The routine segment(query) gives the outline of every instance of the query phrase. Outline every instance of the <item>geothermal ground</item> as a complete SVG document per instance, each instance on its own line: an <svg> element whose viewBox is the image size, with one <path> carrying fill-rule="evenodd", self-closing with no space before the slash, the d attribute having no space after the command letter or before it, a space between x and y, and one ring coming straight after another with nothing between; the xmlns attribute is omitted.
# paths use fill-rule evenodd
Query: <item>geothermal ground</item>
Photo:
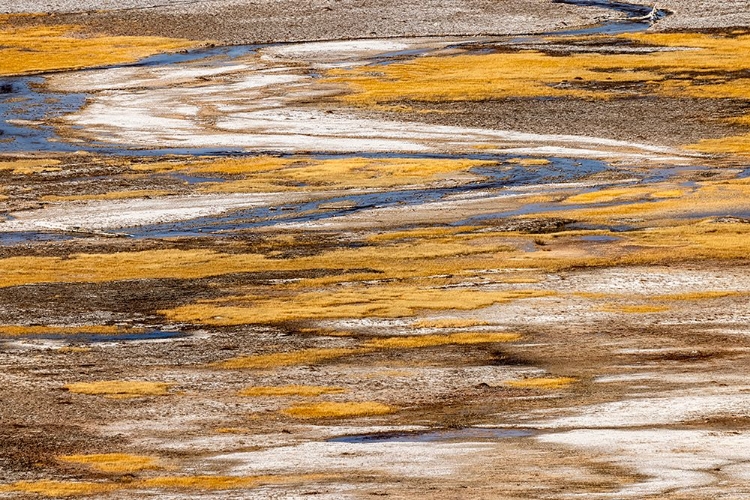
<svg viewBox="0 0 750 500"><path fill-rule="evenodd" d="M89 497L108 499L257 498L579 498L739 499L750 497L750 31L747 2L666 1L653 6L605 1L417 2L285 1L29 1L0 1L0 164L0 498Z"/></svg>

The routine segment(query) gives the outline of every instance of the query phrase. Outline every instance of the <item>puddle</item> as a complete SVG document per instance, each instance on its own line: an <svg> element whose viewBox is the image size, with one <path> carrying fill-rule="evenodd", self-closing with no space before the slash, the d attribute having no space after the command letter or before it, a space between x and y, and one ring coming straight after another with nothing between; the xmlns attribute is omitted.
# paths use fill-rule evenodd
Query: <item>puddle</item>
<svg viewBox="0 0 750 500"><path fill-rule="evenodd" d="M602 243L615 242L620 240L619 237L603 235L590 235L588 236L584 236L580 238L581 241L594 242Z"/></svg>
<svg viewBox="0 0 750 500"><path fill-rule="evenodd" d="M227 46L204 49L191 50L177 53L158 54L141 60L135 63L116 66L113 67L129 67L160 66L184 63L191 63L199 61L207 61L214 57L216 65L241 57L247 56L264 47L268 47L281 44L269 44L265 45L245 45Z"/></svg>
<svg viewBox="0 0 750 500"><path fill-rule="evenodd" d="M424 189L371 193L330 198L297 204L287 204L280 207L261 207L235 211L217 216L204 217L171 223L142 226L127 230L130 236L136 238L160 238L216 235L285 223L300 223L316 221L335 217L356 211L400 205L412 205L435 201L454 191L446 189Z"/></svg>
<svg viewBox="0 0 750 500"><path fill-rule="evenodd" d="M368 63L368 65L375 66L384 66L396 63L404 62L406 60L415 58L426 54L435 49L423 48L425 49L413 49L390 52L383 53L372 59L372 62Z"/></svg>
<svg viewBox="0 0 750 500"><path fill-rule="evenodd" d="M5 152L40 151L72 152L81 149L76 144L63 142L59 140L52 126L48 125L50 119L80 110L86 101L86 94L78 93L57 93L40 90L44 82L44 77L16 77L0 79L0 115L0 150Z"/></svg>
<svg viewBox="0 0 750 500"><path fill-rule="evenodd" d="M599 35L609 35L613 36L623 34L640 32L646 30L651 26L651 22L626 21L618 21L608 22L601 25L597 25L587 28L578 29L556 32L555 35L560 36L576 36Z"/></svg>
<svg viewBox="0 0 750 500"><path fill-rule="evenodd" d="M57 232L26 231L28 232L0 232L0 246L12 246L22 243L41 242L58 241L71 240L75 238L74 236Z"/></svg>
<svg viewBox="0 0 750 500"><path fill-rule="evenodd" d="M336 197L280 207L260 207L172 223L142 226L126 231L131 236L137 238L160 238L217 235L234 231L239 231L285 223L306 223L324 220L363 210L401 206L411 206L438 201L446 197L481 191L491 191L504 188L574 181L605 170L608 166L604 162L589 160L575 160L560 158L550 158L550 164L543 166L526 166L507 164L492 167L472 169L471 172L486 178L479 181L448 188L408 189ZM460 158L506 161L510 156L486 155L466 155ZM396 157L415 158L407 155L374 154L358 156L391 158ZM418 158L456 158L449 155L422 155ZM316 158L342 158L335 155L316 155Z"/></svg>
<svg viewBox="0 0 750 500"><path fill-rule="evenodd" d="M622 225L608 225L592 224L575 222L567 225L566 227L571 230L602 230L609 231L615 233L626 232L633 231L637 229L635 226L620 224Z"/></svg>
<svg viewBox="0 0 750 500"><path fill-rule="evenodd" d="M558 36L615 35L644 31L650 27L653 23L670 15L669 11L657 9L652 20L646 18L652 13L652 6L626 3L606 0L552 0L556 3L562 3L579 6L596 7L617 11L626 15L626 19L611 21L600 24L578 29L560 31L551 33Z"/></svg>
<svg viewBox="0 0 750 500"><path fill-rule="evenodd" d="M561 212L580 210L592 210L603 208L626 206L634 204L658 204L661 199L652 199L650 200L619 201L583 204L535 203L523 206L515 210L478 215L452 223L452 226L474 225L498 219L503 219L527 215ZM602 229L618 232L633 230L630 226L601 226L571 223L565 226L570 229ZM745 216L735 213L698 213L688 211L684 214L674 217L678 218L691 219L698 217L723 216ZM616 185L602 185L600 189L605 189Z"/></svg>
<svg viewBox="0 0 750 500"><path fill-rule="evenodd" d="M608 167L606 163L594 160L558 158L548 158L550 164L541 166L501 165L497 167L482 167L471 169L472 173L484 176L492 180L493 187L505 187L568 182L581 179L597 173L606 171Z"/></svg>
<svg viewBox="0 0 750 500"><path fill-rule="evenodd" d="M183 182L190 185L205 183L225 182L227 180L220 177L216 177L196 176L184 174L177 173L173 173L168 175L170 177Z"/></svg>
<svg viewBox="0 0 750 500"><path fill-rule="evenodd" d="M611 0L553 0L553 3L561 3L586 7L595 7L613 10L624 14L629 18L638 18L648 16L652 9L652 6L613 1ZM658 10L658 19L665 17L667 13L666 11Z"/></svg>
<svg viewBox="0 0 750 500"><path fill-rule="evenodd" d="M255 207L174 222L153 224L108 230L121 235L141 239L218 236L227 236L233 233L281 224L302 224L322 221L365 210L418 205L439 201L446 198L470 195L475 197L496 196L504 189L529 186L558 185L583 180L588 177L611 169L604 161L548 157L550 164L525 166L507 161L518 156L488 154L450 155L441 154L420 155L372 153L352 155L319 154L312 156L317 159L345 158L350 156L373 158L442 158L447 159L464 158L499 162L496 166L474 168L469 171L483 179L451 187L414 189L402 189L337 196L274 207ZM555 203L533 203L508 211L479 215L450 224L459 226L518 216L589 208L593 205L562 205ZM98 232L76 234L50 231L0 233L0 246L29 242L56 241L95 236ZM172 177L188 183L223 182L223 178L193 176L186 174L168 174ZM649 176L651 172L645 171L640 175ZM595 206L611 206L611 203ZM606 228L617 232L617 228Z"/></svg>
<svg viewBox="0 0 750 500"><path fill-rule="evenodd" d="M531 203L514 210L479 215L457 221L450 224L450 226L468 226L486 224L491 221L498 219L505 219L528 215L559 212L563 212L589 207L586 205L564 205L553 203Z"/></svg>
<svg viewBox="0 0 750 500"><path fill-rule="evenodd" d="M411 442L418 443L451 442L456 441L460 442L480 440L479 441L514 438L519 438L532 436L536 433L530 430L520 429L485 428L468 427L461 429L449 429L421 432L391 432L355 435L335 437L327 440L327 442L360 444L377 443L402 442L407 443Z"/></svg>
<svg viewBox="0 0 750 500"><path fill-rule="evenodd" d="M188 334L178 331L151 330L143 332L135 333L111 334L89 334L85 333L61 334L15 335L11 337L0 337L0 339L7 341L12 340L47 340L60 341L70 344L78 344L128 342L150 340L163 340L187 337Z"/></svg>
<svg viewBox="0 0 750 500"><path fill-rule="evenodd" d="M651 182L661 182L671 180L680 177L692 176L697 177L704 177L708 175L717 173L712 168L705 166L699 166L693 165L691 166L679 165L673 166L666 166L650 169L648 179ZM691 186L696 186L697 184L691 182ZM742 178L741 173L736 178Z"/></svg>
<svg viewBox="0 0 750 500"><path fill-rule="evenodd" d="M544 165L525 166L506 162L512 157L507 155L477 154L463 156L447 155L366 154L354 156L376 158L464 158L497 161L498 166L473 168L471 172L484 178L477 181L450 187L415 189L397 189L381 192L370 192L319 199L275 207L255 207L174 222L144 225L130 228L119 228L110 231L140 239L188 237L223 236L256 228L292 223L301 224L322 221L365 210L418 205L439 201L448 197L471 195L476 197L495 196L503 189L578 181L608 169L608 165L602 161L559 158L549 158L550 164ZM495 219L545 212L577 209L585 206L538 203L524 206L512 211L483 215L460 221L452 225L463 225ZM0 233L0 245L10 245L25 242L58 240L96 236L98 232L76 234L50 231ZM211 182L225 179L169 174L187 182ZM346 155L315 155L317 159L342 158Z"/></svg>

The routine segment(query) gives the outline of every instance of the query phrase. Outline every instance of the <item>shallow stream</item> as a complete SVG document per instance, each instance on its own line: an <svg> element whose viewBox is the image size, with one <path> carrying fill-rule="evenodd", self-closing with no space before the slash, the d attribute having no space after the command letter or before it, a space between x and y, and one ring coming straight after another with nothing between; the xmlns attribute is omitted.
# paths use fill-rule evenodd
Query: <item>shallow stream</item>
<svg viewBox="0 0 750 500"><path fill-rule="evenodd" d="M575 182L612 169L605 161L543 154L549 165L512 165L501 162L524 154L480 153L467 152L472 142L459 143L456 153L427 152L374 152L354 149L336 153L326 149L328 143L322 134L321 139L310 143L320 148L304 152L316 159L358 157L385 158L436 158L499 161L501 166L472 169L481 180L436 188L404 188L331 197L321 200L231 211L222 214L169 223L145 225L121 231L131 237L146 238L217 235L283 223L301 223L324 220L363 210L435 202L450 196L497 191L508 188ZM312 64L302 76L283 61L290 53L315 58L326 67L391 64L446 50L472 51L479 41L484 49L496 44L542 42L547 35L579 35L612 34L645 30L652 24L646 17L652 10L648 7L602 0L558 0L564 3L613 9L623 14L623 19L574 30L522 37L485 37L462 40L414 39L415 47L396 50L353 50L349 47L338 53L320 55L321 44L284 44L223 47L150 57L135 64L70 72L86 81L89 76L139 68L148 78L169 75L201 74L221 75L230 68L259 64L261 80L287 74L291 83L266 95L259 95L260 107L267 106L270 113L281 113L285 91L294 92L318 77ZM124 80L103 88L93 85L89 91L71 92L54 91L45 83L47 76L5 78L0 83L0 150L7 152L58 152L87 151L102 155L249 155L268 154L292 156L296 154L265 147L229 147L226 142L215 146L150 148L116 141L66 139L57 134L60 125L68 116L96 103L94 96L110 97L131 84ZM85 232L25 231L0 233L0 245L86 236ZM175 173L170 176L189 185L224 181L221 177ZM254 81L245 80L226 86L229 92L248 100L245 93L255 91ZM636 173L639 181L657 181L669 176L669 168ZM401 133L397 126L380 137L385 148L390 142L398 146ZM304 131L291 130L287 139L309 138ZM150 93L147 87L133 95L146 97ZM232 118L231 104L226 104L225 115ZM510 133L508 142L525 140ZM353 41L355 46L367 47L368 41ZM74 125L72 129L84 130L86 126ZM658 10L657 19L668 13ZM282 115L278 123L291 119ZM199 86L196 92L200 95L205 87ZM438 133L429 140L440 141ZM356 134L350 144L358 144ZM497 140L490 135L484 141ZM230 96L227 103L237 99ZM265 134L261 125L259 135Z"/></svg>

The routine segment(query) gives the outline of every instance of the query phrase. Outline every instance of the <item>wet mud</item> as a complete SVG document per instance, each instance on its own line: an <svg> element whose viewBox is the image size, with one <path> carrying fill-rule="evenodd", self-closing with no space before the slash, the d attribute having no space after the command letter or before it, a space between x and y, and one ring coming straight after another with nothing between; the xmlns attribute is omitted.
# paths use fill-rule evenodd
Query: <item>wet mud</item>
<svg viewBox="0 0 750 500"><path fill-rule="evenodd" d="M394 38L351 39L343 29L337 41L216 47L153 55L145 59L1 79L0 93L0 498L297 498L363 498L377 495L398 498L717 498L748 495L748 408L750 200L746 138L750 97L743 89L746 62L731 48L749 43L740 32L652 34L669 12L620 2L576 1L546 5L592 13L585 22L511 30L504 36L439 29L442 36ZM176 15L158 7L151 13L125 11L10 19L10 27L87 21L73 37L53 31L72 50L98 28L109 34L203 35L219 28L216 19L199 31L182 24L162 25ZM245 41L281 41L316 34L311 22L282 36L273 26ZM130 21L148 18L135 34ZM512 70L501 75L496 57Z"/></svg>

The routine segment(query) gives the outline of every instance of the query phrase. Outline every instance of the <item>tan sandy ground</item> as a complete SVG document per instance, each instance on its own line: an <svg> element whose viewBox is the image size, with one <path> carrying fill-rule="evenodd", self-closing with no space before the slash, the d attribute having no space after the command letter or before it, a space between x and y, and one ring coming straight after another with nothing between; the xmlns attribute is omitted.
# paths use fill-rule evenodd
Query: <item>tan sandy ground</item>
<svg viewBox="0 0 750 500"><path fill-rule="evenodd" d="M439 1L383 2L366 2L318 0L303 3L286 0L275 0L262 2L210 0L196 1L169 0L158 2L131 0L124 2L75 1L31 2L20 3L4 0L0 4L0 12L56 13L50 21L88 25L93 30L126 35L150 35L218 41L223 44L410 36L505 34L543 32L567 26L587 24L616 15L604 9L575 7L546 0L499 1L475 0L447 4Z"/></svg>

